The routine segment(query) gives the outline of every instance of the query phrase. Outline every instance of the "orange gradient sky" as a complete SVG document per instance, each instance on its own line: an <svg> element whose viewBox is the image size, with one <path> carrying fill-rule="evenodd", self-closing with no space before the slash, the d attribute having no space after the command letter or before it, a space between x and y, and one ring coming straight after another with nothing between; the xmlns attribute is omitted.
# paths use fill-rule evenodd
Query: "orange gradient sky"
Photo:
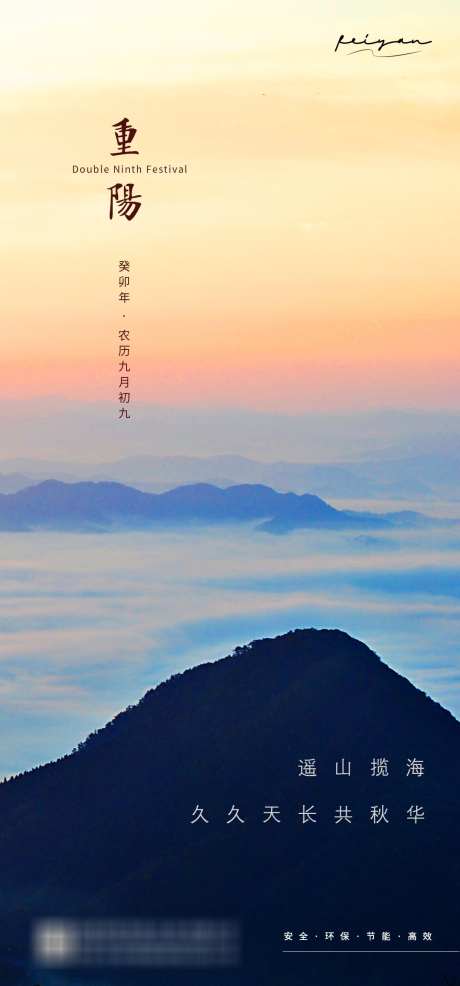
<svg viewBox="0 0 460 986"><path fill-rule="evenodd" d="M3 396L61 395L87 399L117 399L117 329L126 323L133 333L132 388L136 398L171 404L204 403L294 409L381 406L457 407L459 402L458 263L459 254L459 9L449 0L441 7L423 0L417 4L377 3L371 15L359 0L341 6L329 0L319 10L304 2L173 0L168 4L83 1L67 12L54 0L38 5L31 0L8 14L1 64L4 135L2 156ZM412 57L378 59L366 53L350 57L332 52L339 33L433 38L433 44ZM188 175L149 176L72 175L72 165L138 163L188 163ZM143 205L133 222L108 217L108 184L133 180ZM126 115L137 128L138 157L113 158L113 122ZM130 259L132 301L124 307L116 300L118 258Z"/></svg>

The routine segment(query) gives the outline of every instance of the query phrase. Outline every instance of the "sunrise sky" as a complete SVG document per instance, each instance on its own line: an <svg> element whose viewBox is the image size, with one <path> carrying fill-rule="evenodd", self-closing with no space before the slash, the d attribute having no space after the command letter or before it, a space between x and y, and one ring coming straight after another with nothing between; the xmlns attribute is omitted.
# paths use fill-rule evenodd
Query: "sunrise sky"
<svg viewBox="0 0 460 986"><path fill-rule="evenodd" d="M460 137L458 104L460 32L459 4L407 3L377 2L371 14L364 3L252 0L171 0L167 3L111 0L73 4L30 0L9 11L0 64L4 125L2 160L3 398L48 395L117 402L117 330L124 310L133 337L132 391L139 400L176 405L230 405L295 410L384 406L455 407L459 404L458 259L460 253L458 168ZM134 176L135 191L142 193L142 208L131 224L118 216L109 222L107 186L120 178L104 175L72 175L72 166L114 163L188 164L188 175ZM434 42L409 58L377 58L369 54L333 54L337 37L366 35L430 39ZM110 158L114 146L112 124L124 115L137 127L138 158ZM116 300L119 257L130 259L132 302L123 308Z"/></svg>

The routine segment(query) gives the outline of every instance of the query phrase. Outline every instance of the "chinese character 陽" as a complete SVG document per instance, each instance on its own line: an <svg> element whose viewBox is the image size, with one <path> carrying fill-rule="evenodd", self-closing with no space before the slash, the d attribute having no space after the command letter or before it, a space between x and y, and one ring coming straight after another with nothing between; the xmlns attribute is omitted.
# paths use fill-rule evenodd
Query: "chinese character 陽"
<svg viewBox="0 0 460 986"><path fill-rule="evenodd" d="M129 222L134 218L141 206L140 201L134 201L143 197L139 194L133 194L134 183L128 183L124 185L117 183L115 185L108 187L110 194L109 219L113 219L114 204L117 205L119 215L125 217ZM123 187L123 195L120 199L120 191Z"/></svg>

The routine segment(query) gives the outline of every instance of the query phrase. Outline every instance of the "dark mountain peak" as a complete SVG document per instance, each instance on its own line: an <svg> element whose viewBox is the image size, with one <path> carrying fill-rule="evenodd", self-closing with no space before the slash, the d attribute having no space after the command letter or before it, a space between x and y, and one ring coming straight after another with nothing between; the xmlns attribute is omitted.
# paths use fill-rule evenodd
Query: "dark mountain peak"
<svg viewBox="0 0 460 986"><path fill-rule="evenodd" d="M263 676L269 669L278 670L284 677L287 684L293 676L307 676L313 667L323 664L329 664L333 655L335 661L346 667L354 662L367 662L370 671L375 662L380 663L380 658L364 644L338 629L299 628L273 638L260 638L242 646L238 646L228 660L235 660L236 667L242 674L246 673L248 664Z"/></svg>
<svg viewBox="0 0 460 986"><path fill-rule="evenodd" d="M383 927L432 929L438 947L450 948L457 941L458 861L458 812L454 805L460 755L460 723L377 657L368 647L339 630L298 629L275 638L257 639L221 659L173 676L86 741L73 755L0 785L0 869L2 874L0 945L5 949L27 935L25 908L36 915L199 916L240 915L251 972L231 982L239 985L305 982L305 977L291 979L279 946L282 930L301 923L317 929ZM369 820L370 805L387 805L392 823L376 828ZM390 777L372 778L369 765L375 757L389 758ZM345 803L353 809L353 827L335 826L334 811ZM279 806L283 823L269 828L261 821L266 804ZM316 758L319 772L313 779L298 775L299 758ZM427 772L422 779L406 776L408 757L422 758ZM301 804L316 806L318 824L305 826L298 821ZM406 820L409 805L423 806L427 821L415 828ZM226 822L231 805L238 805L248 824L237 829ZM269 967L279 959L278 973L255 977L264 955ZM203 807L210 823L196 826L190 823L196 805ZM350 776L336 775L336 764L342 758L353 764Z"/></svg>
<svg viewBox="0 0 460 986"><path fill-rule="evenodd" d="M280 673L284 685L288 686L300 676L305 678L313 666L330 662L332 656L346 668L352 662L368 663L369 671L376 663L381 665L381 659L367 645L338 629L298 628L272 638L260 638L236 647L231 654L211 662L206 662L180 673L175 674L146 693L140 704L155 700L156 694L173 686L178 688L187 687L195 680L203 685L205 678L208 683L224 674L245 680L250 673L252 677L259 675L261 689L264 680L268 680L270 672Z"/></svg>
<svg viewBox="0 0 460 986"><path fill-rule="evenodd" d="M112 722L90 736L79 748L85 750L98 745L131 743L134 736L150 742L165 729L169 735L168 742L188 750L196 739L200 744L207 735L217 751L222 740L225 748L231 734L240 744L242 735L251 734L255 723L263 723L264 733L274 717L302 732L322 735L328 721L355 745L367 722L370 733L384 738L394 717L400 717L399 731L409 736L411 728L428 731L438 725L448 735L452 725L459 740L460 726L451 714L383 662L380 657L365 644L339 629L299 628L273 638L260 638L238 647L228 656L177 673L146 692L139 702L118 714ZM189 722L190 730L186 743L183 731L183 722ZM385 746L392 745L393 740L384 739ZM275 739L273 734L267 741L270 746Z"/></svg>
<svg viewBox="0 0 460 986"><path fill-rule="evenodd" d="M236 656L247 654L256 658L263 655L264 662L271 659L287 662L287 660L301 658L306 666L313 660L315 661L328 658L333 650L342 656L344 660L357 657L380 662L380 658L365 644L339 629L298 628L272 638L264 638L256 639L248 644L236 648L234 652Z"/></svg>

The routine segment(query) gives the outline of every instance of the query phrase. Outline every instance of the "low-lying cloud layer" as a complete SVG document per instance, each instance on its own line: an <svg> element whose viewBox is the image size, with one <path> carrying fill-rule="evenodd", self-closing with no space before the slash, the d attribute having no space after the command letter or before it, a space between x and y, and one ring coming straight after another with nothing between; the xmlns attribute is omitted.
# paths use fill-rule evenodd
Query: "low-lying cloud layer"
<svg viewBox="0 0 460 986"><path fill-rule="evenodd" d="M136 702L147 689L179 669L227 654L233 647L255 637L280 633L297 626L338 627L364 640L390 664L459 716L460 712L460 663L458 658L460 550L445 531L405 533L403 546L396 534L365 547L350 534L302 531L277 540L240 527L187 533L49 534L5 535L0 578L2 641L0 656L0 706L4 728L0 773L9 774L63 754L129 703Z"/></svg>

